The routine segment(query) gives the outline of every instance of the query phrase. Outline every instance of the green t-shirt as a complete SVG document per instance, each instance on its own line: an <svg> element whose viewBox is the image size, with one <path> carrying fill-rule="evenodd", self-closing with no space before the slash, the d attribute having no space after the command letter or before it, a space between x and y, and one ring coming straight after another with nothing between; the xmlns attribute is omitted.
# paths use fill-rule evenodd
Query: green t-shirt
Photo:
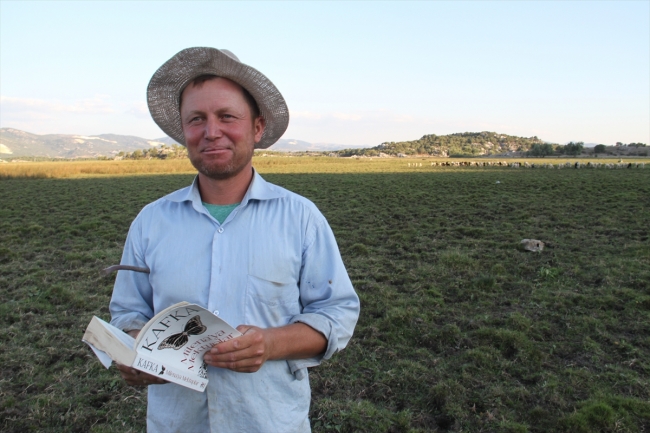
<svg viewBox="0 0 650 433"><path fill-rule="evenodd" d="M229 215L240 203L231 204L227 205L218 205L210 204L205 202L201 202L204 206L215 219L221 224L222 224Z"/></svg>

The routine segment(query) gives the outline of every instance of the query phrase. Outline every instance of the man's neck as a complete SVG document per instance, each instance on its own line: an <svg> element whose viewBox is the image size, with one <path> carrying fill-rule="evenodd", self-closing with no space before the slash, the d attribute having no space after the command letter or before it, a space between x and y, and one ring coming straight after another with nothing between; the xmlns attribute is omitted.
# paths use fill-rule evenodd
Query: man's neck
<svg viewBox="0 0 650 433"><path fill-rule="evenodd" d="M221 205L227 205L241 202L248 189L253 177L252 165L250 164L234 176L226 179L212 179L200 173L198 174L199 186L199 190L202 201L210 204Z"/></svg>

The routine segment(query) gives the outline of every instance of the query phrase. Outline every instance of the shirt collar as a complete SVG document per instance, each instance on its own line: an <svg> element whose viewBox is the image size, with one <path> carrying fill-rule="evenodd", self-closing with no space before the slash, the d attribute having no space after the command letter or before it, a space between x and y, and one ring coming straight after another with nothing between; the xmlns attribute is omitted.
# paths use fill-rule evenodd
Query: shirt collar
<svg viewBox="0 0 650 433"><path fill-rule="evenodd" d="M254 168L253 178L247 192L242 200L242 205L246 205L249 200L269 200L282 197L283 195L280 188L264 180Z"/></svg>
<svg viewBox="0 0 650 433"><path fill-rule="evenodd" d="M243 198L241 204L245 206L250 200L268 200L283 197L281 189L274 185L264 180L254 168L253 178L246 193ZM177 202L190 201L199 209L203 207L199 190L198 181L198 174L194 179L190 187L176 191L166 196L166 200Z"/></svg>

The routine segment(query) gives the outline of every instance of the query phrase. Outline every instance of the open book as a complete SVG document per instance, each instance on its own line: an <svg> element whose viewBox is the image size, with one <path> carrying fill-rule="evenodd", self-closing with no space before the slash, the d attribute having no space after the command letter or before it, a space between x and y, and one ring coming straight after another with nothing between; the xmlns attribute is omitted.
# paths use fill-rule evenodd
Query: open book
<svg viewBox="0 0 650 433"><path fill-rule="evenodd" d="M121 330L94 316L86 329L82 340L90 346L107 369L113 361L162 378L198 391L203 391L208 383L207 368L202 356L214 345L242 335L239 331L203 307L185 302L181 302L165 309L154 316L142 329L136 340Z"/></svg>

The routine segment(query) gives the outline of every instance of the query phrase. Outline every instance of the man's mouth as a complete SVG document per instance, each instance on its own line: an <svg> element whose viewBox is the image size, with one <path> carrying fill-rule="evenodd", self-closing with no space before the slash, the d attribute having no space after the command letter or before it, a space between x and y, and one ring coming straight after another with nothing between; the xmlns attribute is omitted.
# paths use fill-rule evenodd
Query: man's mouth
<svg viewBox="0 0 650 433"><path fill-rule="evenodd" d="M230 151L230 149L226 147L209 147L202 150L201 149L201 153L206 154L218 154Z"/></svg>

